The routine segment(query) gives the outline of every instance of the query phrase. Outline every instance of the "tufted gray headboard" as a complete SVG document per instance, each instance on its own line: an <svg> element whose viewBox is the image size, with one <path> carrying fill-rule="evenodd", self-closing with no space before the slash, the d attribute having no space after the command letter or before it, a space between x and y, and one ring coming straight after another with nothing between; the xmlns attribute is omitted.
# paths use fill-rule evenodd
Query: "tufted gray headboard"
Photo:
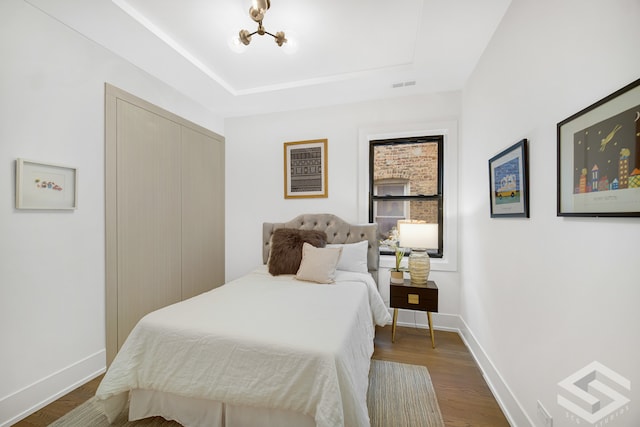
<svg viewBox="0 0 640 427"><path fill-rule="evenodd" d="M336 244L353 243L365 240L369 241L368 252L368 268L377 284L378 279L379 257L377 234L377 224L373 223L369 224L350 224L338 217L332 214L303 214L285 223L263 223L263 264L267 263L269 255L271 236L276 229L282 228L286 228L306 230L317 230L324 231L327 235L327 239L328 243Z"/></svg>

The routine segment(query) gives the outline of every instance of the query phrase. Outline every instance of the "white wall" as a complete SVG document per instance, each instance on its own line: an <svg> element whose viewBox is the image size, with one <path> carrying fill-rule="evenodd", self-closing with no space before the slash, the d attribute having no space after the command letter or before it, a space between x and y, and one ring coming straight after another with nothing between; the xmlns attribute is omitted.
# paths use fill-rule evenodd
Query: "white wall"
<svg viewBox="0 0 640 427"><path fill-rule="evenodd" d="M104 83L108 82L221 134L223 122L175 91L20 0L1 0L0 5L0 257L0 426L6 425L104 369L104 273ZM76 212L24 211L15 210L15 161L18 157L73 166L79 169L79 208Z"/></svg>
<svg viewBox="0 0 640 427"><path fill-rule="evenodd" d="M367 222L368 209L359 192L362 180L368 180L368 163L361 164L360 130L368 129L401 131L414 129L416 123L458 122L460 111L460 92L452 92L427 96L401 97L395 99L240 118L226 119L225 124L226 152L226 245L228 253L226 264L227 281L233 279L262 264L262 223L287 221L302 213L332 213L350 222ZM328 198L312 199L284 199L284 163L283 144L286 142L328 138ZM458 277L455 271L435 271L431 277L438 282L440 289L440 313L458 313ZM418 319L417 323L426 324L425 317Z"/></svg>
<svg viewBox="0 0 640 427"><path fill-rule="evenodd" d="M514 0L463 92L463 107L460 154L461 313L469 328L468 340L477 340L515 398L504 397L517 425L543 425L536 413L536 400L540 400L553 417L555 427L577 425L557 402L558 382L595 360L632 381L630 412L608 422L610 426L640 425L640 315L640 282L638 272L638 244L640 240L640 219L562 218L556 216L556 123L640 77L640 2L636 0ZM489 214L487 159L524 137L530 140L531 219L490 219Z"/></svg>

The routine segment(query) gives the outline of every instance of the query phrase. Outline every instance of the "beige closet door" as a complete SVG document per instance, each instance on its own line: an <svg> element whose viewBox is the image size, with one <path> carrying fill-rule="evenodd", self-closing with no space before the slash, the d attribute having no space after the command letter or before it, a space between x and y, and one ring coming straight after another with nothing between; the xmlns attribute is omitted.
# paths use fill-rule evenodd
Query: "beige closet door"
<svg viewBox="0 0 640 427"><path fill-rule="evenodd" d="M224 284L224 138L216 134L112 86L106 85L105 109L106 305L106 337L107 365L111 362L137 322L149 312Z"/></svg>
<svg viewBox="0 0 640 427"><path fill-rule="evenodd" d="M182 285L182 299L192 297L224 283L224 222L215 219L224 217L224 146L208 136L188 128L182 128L182 135Z"/></svg>
<svg viewBox="0 0 640 427"><path fill-rule="evenodd" d="M117 177L118 303L118 348L122 345L129 332L143 315L159 308L181 300L181 164L181 127L174 122L122 100L117 100Z"/></svg>

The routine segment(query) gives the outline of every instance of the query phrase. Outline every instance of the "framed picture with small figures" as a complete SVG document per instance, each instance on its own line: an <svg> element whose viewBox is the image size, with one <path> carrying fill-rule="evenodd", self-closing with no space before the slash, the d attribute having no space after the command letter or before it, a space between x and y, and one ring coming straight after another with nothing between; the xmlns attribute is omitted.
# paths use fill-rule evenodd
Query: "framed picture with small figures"
<svg viewBox="0 0 640 427"><path fill-rule="evenodd" d="M16 162L16 209L64 210L72 210L77 208L77 180L78 176L76 168L53 164L32 161L18 158Z"/></svg>
<svg viewBox="0 0 640 427"><path fill-rule="evenodd" d="M557 216L619 217L640 216L640 78L557 124Z"/></svg>

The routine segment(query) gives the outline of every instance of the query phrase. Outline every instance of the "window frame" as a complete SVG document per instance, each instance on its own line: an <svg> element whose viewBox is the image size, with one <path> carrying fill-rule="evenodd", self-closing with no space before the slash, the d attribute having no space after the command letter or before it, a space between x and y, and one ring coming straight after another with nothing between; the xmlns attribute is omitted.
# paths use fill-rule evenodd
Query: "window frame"
<svg viewBox="0 0 640 427"><path fill-rule="evenodd" d="M453 272L457 271L458 247L458 199L459 195L458 186L458 122L455 118L436 121L425 121L377 124L366 124L358 128L358 146L357 167L358 173L357 196L357 220L362 223L368 222L369 166L369 140L417 136L444 135L444 188L447 196L444 202L444 213L445 225L444 229L443 258L432 259L431 266L432 271ZM394 267L394 256L385 255L380 257L380 267Z"/></svg>
<svg viewBox="0 0 640 427"><path fill-rule="evenodd" d="M368 222L375 222L374 205L375 201L400 201L407 204L413 201L436 201L438 204L437 218L438 222L438 247L437 251L429 251L430 258L443 258L444 250L444 189L444 135L426 135L415 137L405 137L369 140L369 166L368 170L369 180L369 202L368 207L369 215ZM376 189L377 185L374 180L374 151L376 147L383 146L397 146L409 144L418 144L420 143L436 143L438 152L437 179L436 193L431 195L418 194L414 195L407 194L401 195L376 195ZM393 253L381 248L380 255L389 255ZM407 207L404 212L408 212Z"/></svg>

